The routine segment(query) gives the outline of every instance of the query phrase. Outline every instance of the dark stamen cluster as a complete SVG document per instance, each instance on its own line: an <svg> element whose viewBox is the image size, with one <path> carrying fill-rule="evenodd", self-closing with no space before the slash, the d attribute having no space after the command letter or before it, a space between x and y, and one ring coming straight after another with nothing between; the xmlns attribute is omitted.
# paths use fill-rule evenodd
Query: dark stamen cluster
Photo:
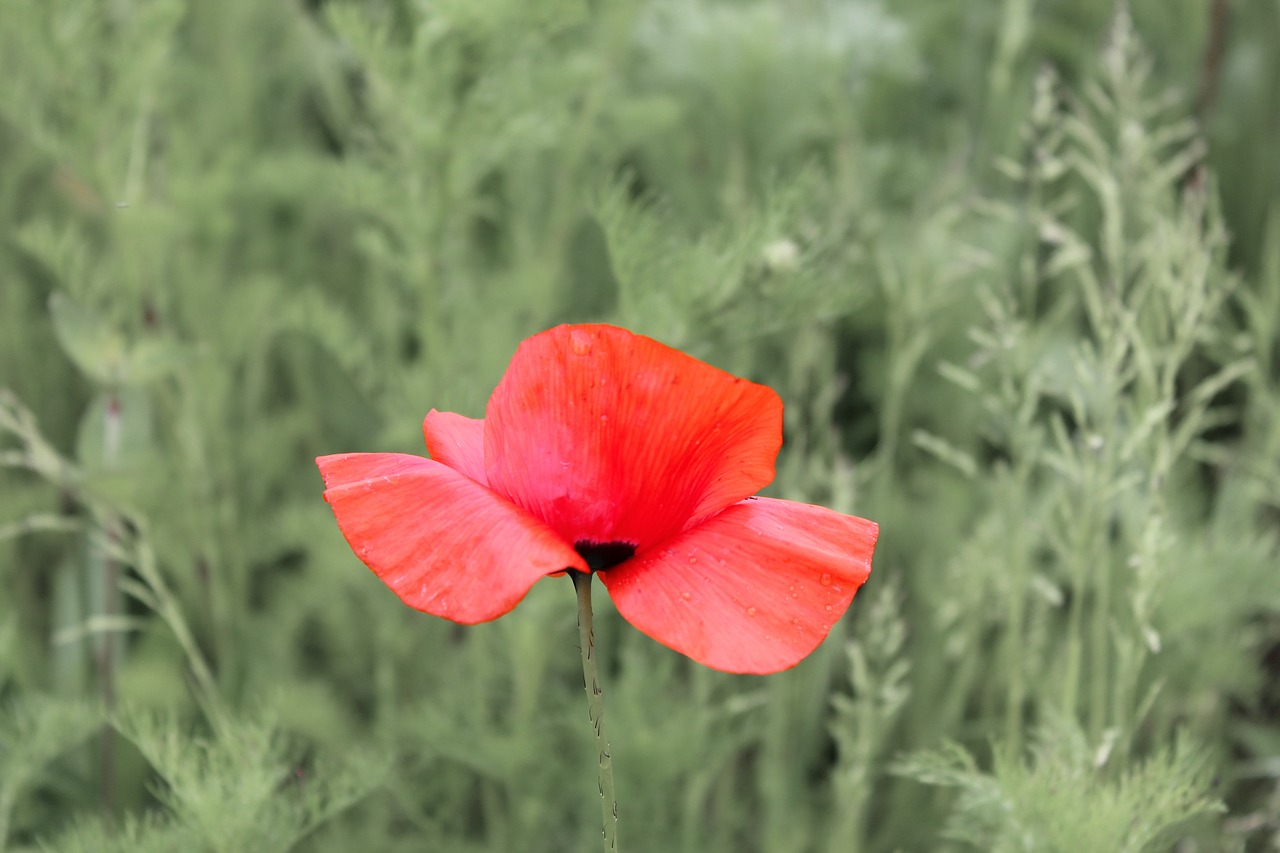
<svg viewBox="0 0 1280 853"><path fill-rule="evenodd" d="M635 555L635 546L626 542L616 542L598 543L584 540L576 543L574 548L584 559L592 571L601 571L615 567Z"/></svg>

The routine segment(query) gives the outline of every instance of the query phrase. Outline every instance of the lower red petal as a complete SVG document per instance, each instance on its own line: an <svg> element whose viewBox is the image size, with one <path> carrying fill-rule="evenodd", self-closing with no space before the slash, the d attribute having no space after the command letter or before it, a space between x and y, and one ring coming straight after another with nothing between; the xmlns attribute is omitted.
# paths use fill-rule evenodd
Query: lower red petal
<svg viewBox="0 0 1280 853"><path fill-rule="evenodd" d="M331 505L341 531L358 557L409 606L460 623L471 624L495 619L514 608L539 578L570 568L588 569L580 556L544 524L474 480L440 462L409 455L362 453L320 457L316 460L326 484L325 500Z"/></svg>
<svg viewBox="0 0 1280 853"><path fill-rule="evenodd" d="M808 504L754 497L738 503L656 547L641 553L617 568L599 573L619 613L637 628L667 646L710 667L734 673L767 674L793 667L823 641L868 576L879 527L875 523Z"/></svg>

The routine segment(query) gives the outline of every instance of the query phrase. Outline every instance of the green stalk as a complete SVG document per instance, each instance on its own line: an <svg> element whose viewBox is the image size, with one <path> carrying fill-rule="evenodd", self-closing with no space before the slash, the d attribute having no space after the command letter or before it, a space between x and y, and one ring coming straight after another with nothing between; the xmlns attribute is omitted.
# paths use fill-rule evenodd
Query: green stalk
<svg viewBox="0 0 1280 853"><path fill-rule="evenodd" d="M1025 626L1028 605L1027 596L1030 570L1028 549L1024 542L1025 526L1014 523L1007 539L1012 566L1016 567L1013 587L1008 597L1006 644L1006 664L1009 681L1005 712L1005 742L1013 755L1021 755L1023 727L1023 706L1026 700L1025 666L1022 657L1027 639ZM1025 466L1020 464L1003 484L1007 498L1006 518L1018 519L1019 498L1026 494Z"/></svg>
<svg viewBox="0 0 1280 853"><path fill-rule="evenodd" d="M91 555L89 564L93 572L92 581L97 587L95 615L102 615L110 624L121 612L120 563L110 555L104 555L101 564ZM116 732L110 723L103 725L100 738L99 765L101 804L108 821L114 818L116 807ZM119 652L114 631L106 631L98 639L97 660L100 690L104 709L109 716L113 716L116 708L116 687ZM104 425L103 467L113 471L119 462L123 427L121 394L114 390L107 396ZM121 534L119 519L112 514L103 519L103 534L110 540L118 542Z"/></svg>
<svg viewBox="0 0 1280 853"><path fill-rule="evenodd" d="M617 853L617 808L610 749L604 726L604 708L595 655L591 591L592 574L570 571L578 600L578 622L585 689L588 702L589 717L596 737L598 753L598 779L601 798L603 848L606 853Z"/></svg>

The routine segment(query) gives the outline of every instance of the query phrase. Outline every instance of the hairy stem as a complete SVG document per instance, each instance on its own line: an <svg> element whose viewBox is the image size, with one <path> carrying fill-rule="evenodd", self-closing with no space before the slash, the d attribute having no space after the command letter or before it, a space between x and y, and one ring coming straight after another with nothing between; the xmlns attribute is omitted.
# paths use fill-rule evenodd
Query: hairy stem
<svg viewBox="0 0 1280 853"><path fill-rule="evenodd" d="M589 717L596 737L598 754L598 778L601 800L603 831L603 849L608 853L617 853L617 809L610 749L604 726L604 708L595 655L591 591L592 575L578 572L570 572L577 593L578 609L578 622L585 689L588 702Z"/></svg>

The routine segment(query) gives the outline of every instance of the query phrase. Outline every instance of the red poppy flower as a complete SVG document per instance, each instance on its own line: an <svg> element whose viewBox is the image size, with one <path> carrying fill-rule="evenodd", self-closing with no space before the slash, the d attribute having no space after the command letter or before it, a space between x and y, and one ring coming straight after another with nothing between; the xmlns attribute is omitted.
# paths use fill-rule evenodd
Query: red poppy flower
<svg viewBox="0 0 1280 853"><path fill-rule="evenodd" d="M646 635L706 665L724 671L763 674L792 667L821 643L867 577L879 527L875 523L806 504L751 496L771 481L782 438L782 402L772 390L728 374L646 337L605 325L557 326L522 343L489 401L483 421L431 410L423 429L431 458L389 453L342 454L317 458L337 524L355 552L408 606L467 625L495 619L514 608L538 579L568 570L597 571L620 614Z"/></svg>

